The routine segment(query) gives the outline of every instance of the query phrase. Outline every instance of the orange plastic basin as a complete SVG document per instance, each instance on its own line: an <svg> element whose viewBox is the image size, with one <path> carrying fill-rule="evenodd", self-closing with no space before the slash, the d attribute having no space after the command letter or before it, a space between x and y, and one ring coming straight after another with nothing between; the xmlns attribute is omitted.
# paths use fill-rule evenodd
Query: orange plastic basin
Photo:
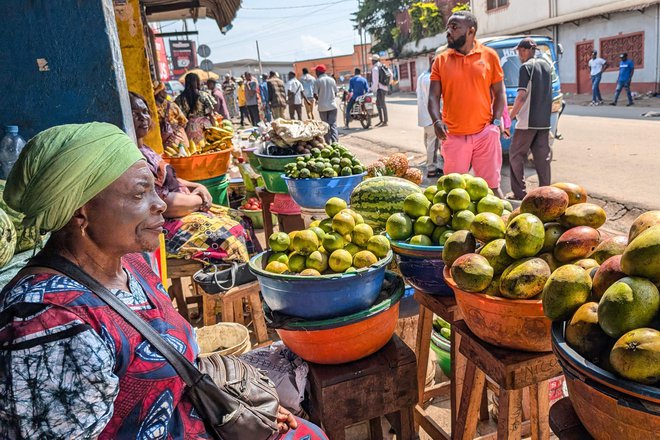
<svg viewBox="0 0 660 440"><path fill-rule="evenodd" d="M494 345L511 349L534 352L546 352L552 350L551 331L551 321L543 315L542 300L515 300L476 293L471 293L460 290L453 280L450 273L446 266L443 273L446 282L454 291L457 303L460 308L467 325L473 333L483 340Z"/></svg>
<svg viewBox="0 0 660 440"><path fill-rule="evenodd" d="M339 364L351 362L373 354L384 346L393 335L399 314L399 301L396 304L380 313L358 322L341 327L330 329L308 331L304 330L293 330L277 329L277 333L288 348L306 361L322 364Z"/></svg>
<svg viewBox="0 0 660 440"><path fill-rule="evenodd" d="M169 157L162 155L163 159L173 167L178 177L188 180L195 180L195 181L208 179L220 176L227 173L230 160L231 150L226 150L205 154L195 155L188 157Z"/></svg>

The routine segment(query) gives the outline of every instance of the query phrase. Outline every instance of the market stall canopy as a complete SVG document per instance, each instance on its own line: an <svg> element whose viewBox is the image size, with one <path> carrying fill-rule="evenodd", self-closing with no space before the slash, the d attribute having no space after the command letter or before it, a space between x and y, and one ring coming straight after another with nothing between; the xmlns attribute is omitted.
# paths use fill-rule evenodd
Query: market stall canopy
<svg viewBox="0 0 660 440"><path fill-rule="evenodd" d="M155 21L176 20L188 18L210 18L215 19L222 33L229 26L235 17L237 12L241 5L241 0L140 0L145 7L145 11L149 21Z"/></svg>
<svg viewBox="0 0 660 440"><path fill-rule="evenodd" d="M186 73L179 77L179 81L183 84L185 83L185 78L187 74L193 73L197 74L202 82L205 82L211 79L218 81L220 76L213 72L208 72L198 68L196 69L192 69L186 72Z"/></svg>

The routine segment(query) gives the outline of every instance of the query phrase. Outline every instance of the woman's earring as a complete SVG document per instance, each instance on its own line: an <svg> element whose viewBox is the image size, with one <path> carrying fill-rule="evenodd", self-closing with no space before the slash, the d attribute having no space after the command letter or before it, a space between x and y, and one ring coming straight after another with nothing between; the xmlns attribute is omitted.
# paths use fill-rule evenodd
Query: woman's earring
<svg viewBox="0 0 660 440"><path fill-rule="evenodd" d="M81 233L84 238L86 235L84 226L81 226Z"/></svg>

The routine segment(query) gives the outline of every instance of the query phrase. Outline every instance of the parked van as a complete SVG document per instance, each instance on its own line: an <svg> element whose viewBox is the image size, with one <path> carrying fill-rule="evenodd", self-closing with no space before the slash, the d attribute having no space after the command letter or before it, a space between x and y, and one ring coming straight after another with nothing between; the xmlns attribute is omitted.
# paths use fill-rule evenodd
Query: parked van
<svg viewBox="0 0 660 440"><path fill-rule="evenodd" d="M500 58L500 63L503 69L507 103L510 112L517 95L519 71L521 64L515 49L519 42L524 38L532 38L536 43L538 48L536 56L544 58L552 67L552 79L553 101L551 124L551 133L556 133L556 129L563 102L563 97L557 65L558 58L563 51L560 45L555 45L551 37L543 36L518 35L514 36L491 37L478 40L483 44L495 50ZM508 152L511 140L502 138L501 140L503 151ZM516 120L512 122L511 131L512 136L515 129Z"/></svg>

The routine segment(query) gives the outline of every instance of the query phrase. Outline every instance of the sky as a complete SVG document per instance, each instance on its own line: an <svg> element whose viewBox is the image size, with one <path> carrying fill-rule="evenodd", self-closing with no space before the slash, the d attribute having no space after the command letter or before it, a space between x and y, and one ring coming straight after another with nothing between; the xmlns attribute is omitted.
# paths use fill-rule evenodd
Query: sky
<svg viewBox="0 0 660 440"><path fill-rule="evenodd" d="M358 0L244 0L233 23L233 27L225 36L221 33L215 21L211 19L200 19L195 23L188 19L188 30L197 30L200 34L190 37L199 44L207 44L211 49L210 60L216 63L248 58L257 58L256 45L258 39L262 61L295 61L331 56L330 46L334 56L353 53L352 45L360 42L359 33L353 29L352 14L358 9ZM184 27L183 21L161 22L161 32L183 31Z"/></svg>

